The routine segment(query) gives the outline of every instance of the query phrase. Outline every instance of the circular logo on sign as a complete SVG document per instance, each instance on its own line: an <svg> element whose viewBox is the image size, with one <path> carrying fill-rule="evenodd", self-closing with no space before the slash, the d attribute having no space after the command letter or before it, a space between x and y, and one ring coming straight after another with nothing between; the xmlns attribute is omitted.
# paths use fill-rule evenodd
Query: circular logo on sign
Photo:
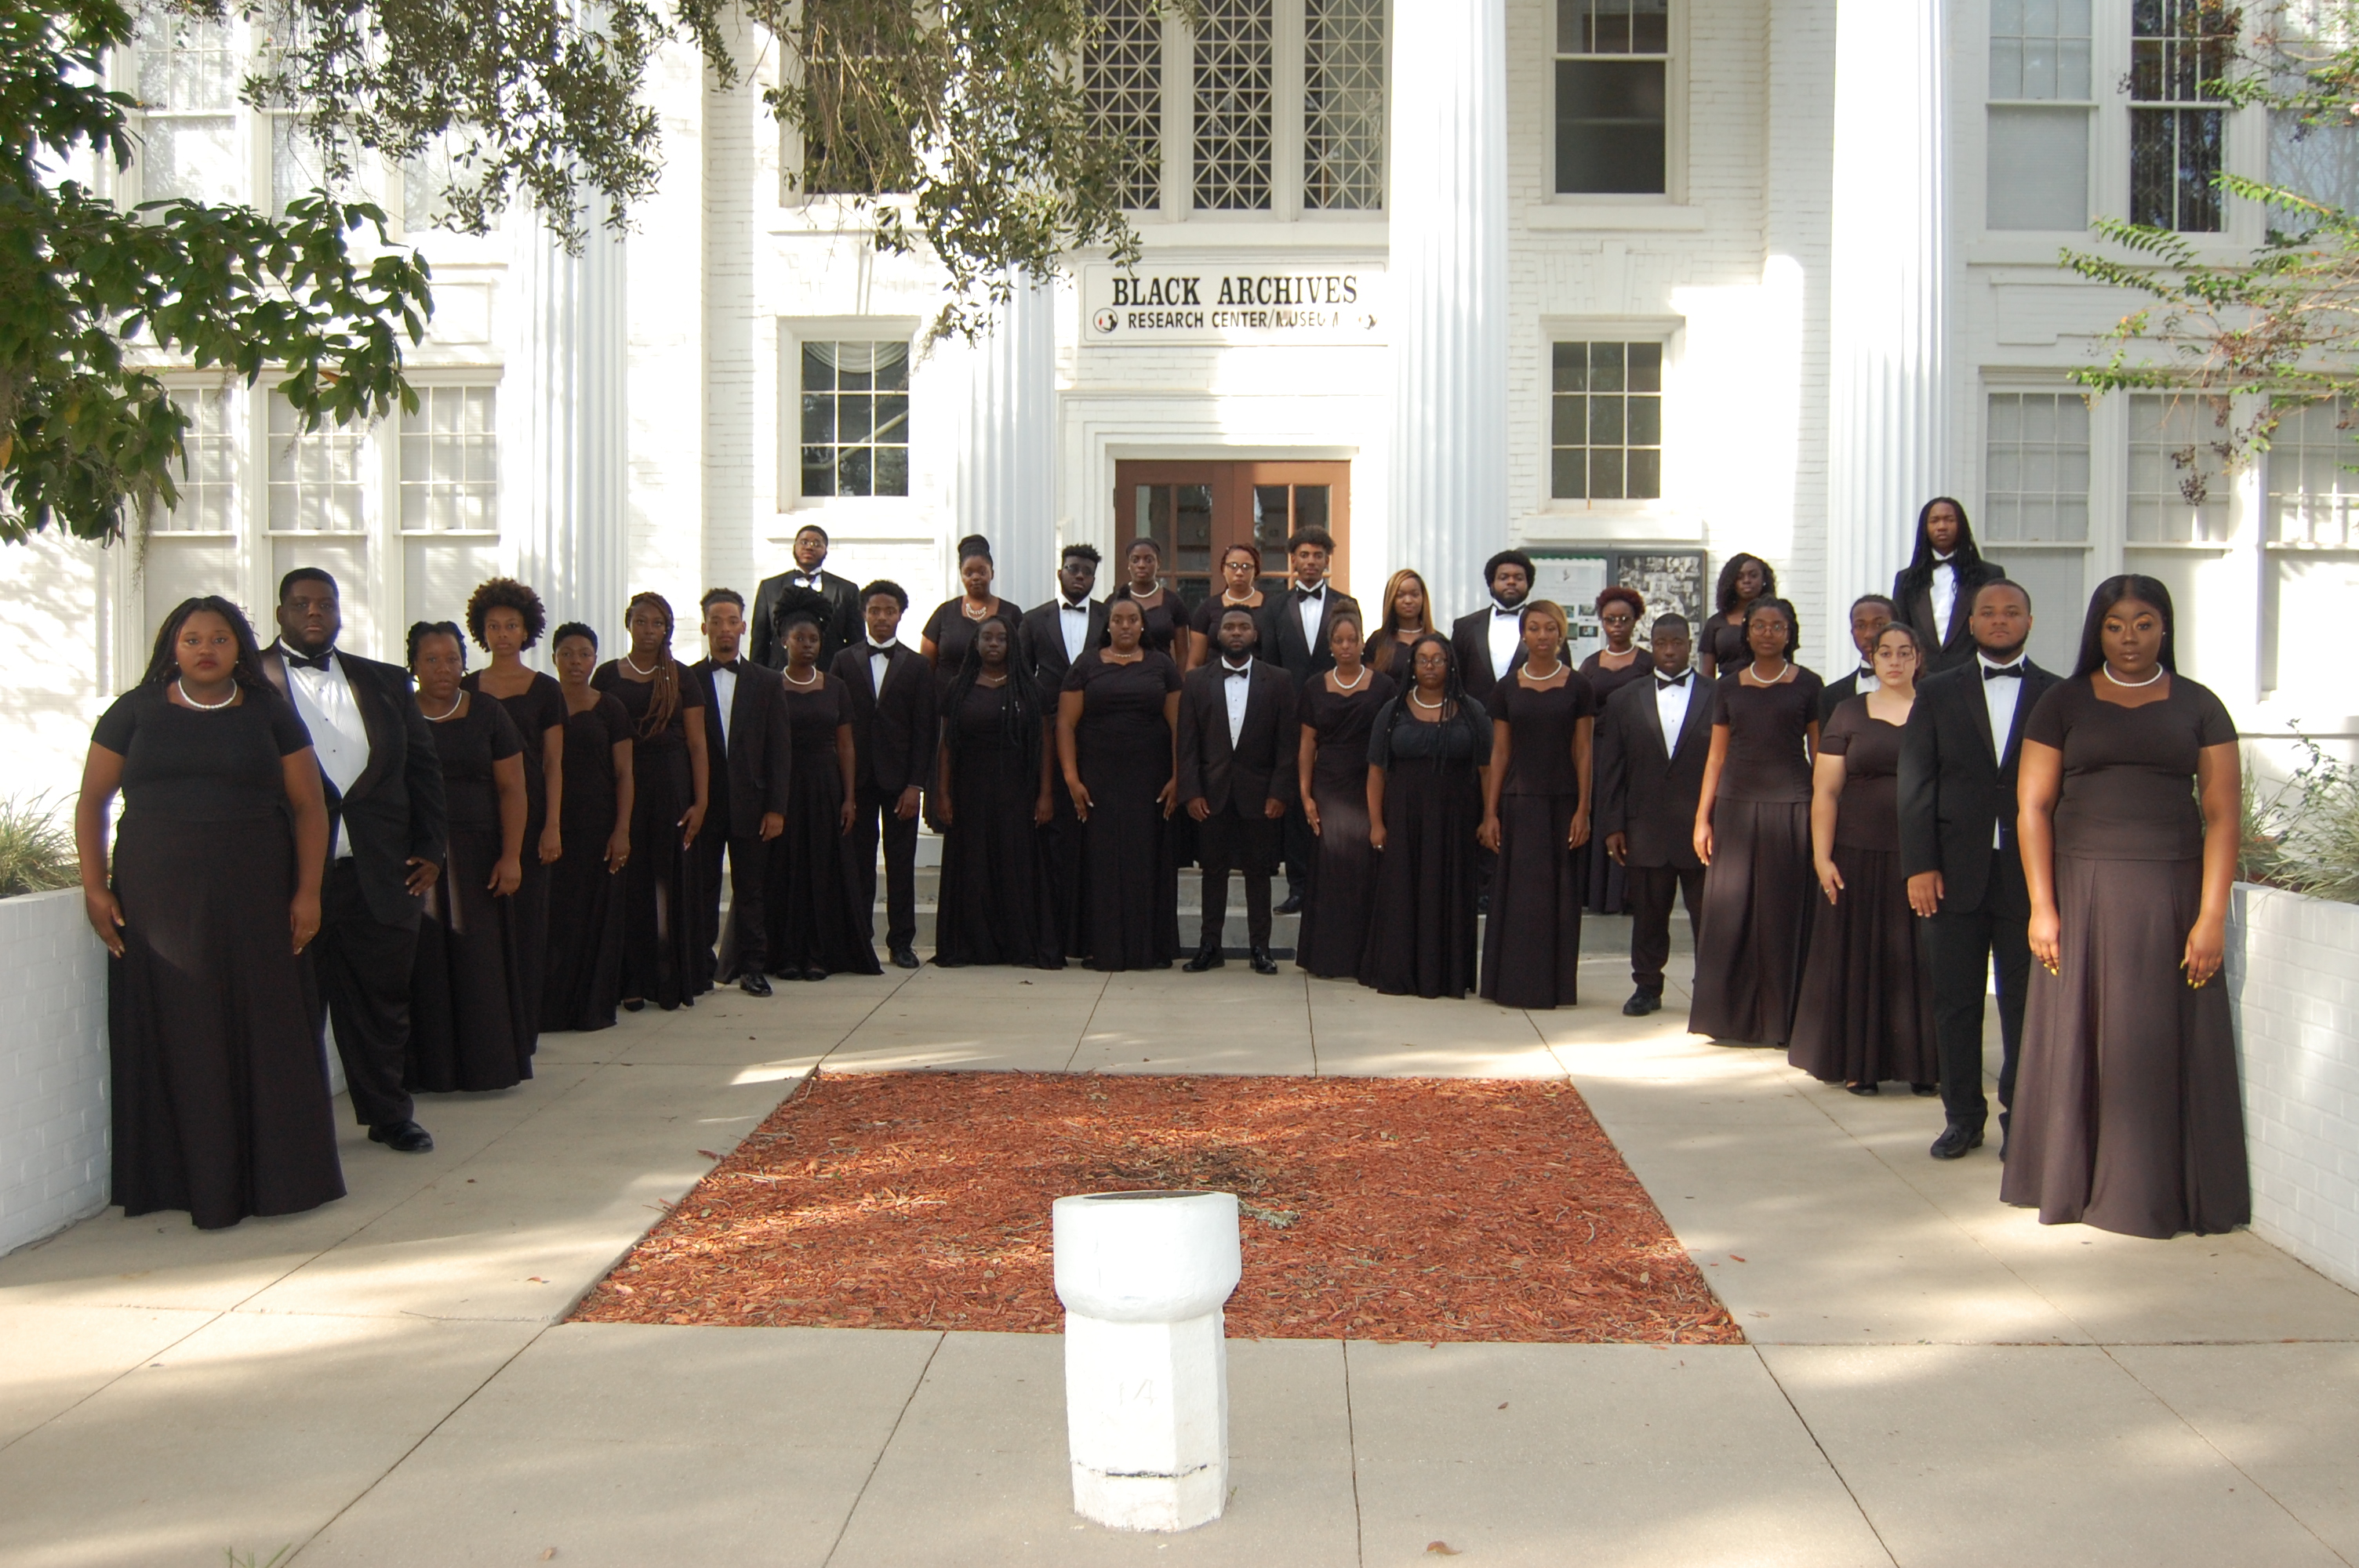
<svg viewBox="0 0 2359 1568"><path fill-rule="evenodd" d="M1093 320L1094 329L1103 333L1110 333L1114 330L1118 323L1117 312L1110 308L1102 308L1093 315Z"/></svg>

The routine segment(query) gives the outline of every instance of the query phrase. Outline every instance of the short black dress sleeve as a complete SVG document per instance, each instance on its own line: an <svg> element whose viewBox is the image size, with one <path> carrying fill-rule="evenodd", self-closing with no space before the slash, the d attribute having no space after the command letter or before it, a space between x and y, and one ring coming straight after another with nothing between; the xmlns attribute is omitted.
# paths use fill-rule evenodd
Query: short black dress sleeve
<svg viewBox="0 0 2359 1568"><path fill-rule="evenodd" d="M252 820L271 816L286 805L283 758L309 748L311 739L291 705L272 691L244 689L236 705L205 711L174 706L162 686L142 686L121 697L102 715L92 731L94 744L123 758L122 788L125 812L181 822Z"/></svg>
<svg viewBox="0 0 2359 1568"><path fill-rule="evenodd" d="M2175 860L2201 859L2205 830L2195 786L2200 752L2207 747L2235 742L2234 720L2214 692L2184 676L2171 676L2169 696L2136 708L2104 701L2095 695L2093 676L2061 680L2044 696L2025 723L2024 737L2062 752L2063 781L2055 816L2056 852L2092 859Z"/></svg>

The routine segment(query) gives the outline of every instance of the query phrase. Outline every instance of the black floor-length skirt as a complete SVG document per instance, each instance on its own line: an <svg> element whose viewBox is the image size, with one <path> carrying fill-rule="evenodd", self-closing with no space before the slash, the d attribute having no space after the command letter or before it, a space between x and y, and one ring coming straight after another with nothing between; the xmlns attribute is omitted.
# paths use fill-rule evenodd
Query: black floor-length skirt
<svg viewBox="0 0 2359 1568"><path fill-rule="evenodd" d="M1155 793L1169 774L1168 763L1151 757L1147 767L1115 768L1111 778L1093 771L1084 758L1083 781L1093 803L1083 830L1082 879L1082 933L1087 968L1103 971L1158 968L1171 966L1180 951L1178 914L1178 849L1172 823L1164 816Z"/></svg>
<svg viewBox="0 0 2359 1568"><path fill-rule="evenodd" d="M2213 1235L2249 1222L2251 1206L2236 1054L2226 982L2221 978L2190 990L2179 966L2201 899L2201 860L2104 860L2058 854L2055 868L2061 930L2059 974L2034 964L2002 1188L2005 1202L2038 1208L2043 1224L2082 1222L2123 1234L2164 1239L2183 1230Z"/></svg>
<svg viewBox="0 0 2359 1568"><path fill-rule="evenodd" d="M1584 905L1591 914L1621 914L1633 912L1626 891L1626 869L1606 853L1601 836L1594 836L1574 853L1584 889Z"/></svg>
<svg viewBox="0 0 2359 1568"><path fill-rule="evenodd" d="M537 1008L528 1004L517 962L513 899L495 897L487 887L502 842L497 830L451 829L443 871L427 896L413 958L410 1000L411 1030L405 1087L415 1092L484 1091L509 1088L531 1076L532 1044L537 1036Z"/></svg>
<svg viewBox="0 0 2359 1568"><path fill-rule="evenodd" d="M810 968L832 973L881 974L875 950L871 906L862 899L863 885L841 827L842 785L832 748L823 752L797 754L782 835L771 842L766 864L766 914L768 925L765 960L772 975L796 975Z"/></svg>
<svg viewBox="0 0 2359 1568"><path fill-rule="evenodd" d="M1566 846L1579 799L1570 795L1505 795L1499 804L1501 843L1484 931L1480 995L1503 1006L1531 1010L1576 1005L1584 887L1580 856Z"/></svg>
<svg viewBox="0 0 2359 1568"><path fill-rule="evenodd" d="M685 751L650 751L642 741L636 758L630 853L622 876L624 901L621 996L653 1002L667 1011L692 1003L699 986L695 917L698 870L693 853L682 847L679 821L694 800L690 765Z"/></svg>
<svg viewBox="0 0 2359 1568"><path fill-rule="evenodd" d="M1810 901L1821 898L1812 869L1808 802L1754 802L1723 799L1713 807L1714 853L1705 876L1689 1030L1718 1039L1767 1045L1785 1044L1790 1035L1812 913Z"/></svg>
<svg viewBox="0 0 2359 1568"><path fill-rule="evenodd" d="M1358 972L1361 982L1385 994L1462 998L1477 979L1477 870L1474 834L1482 816L1475 770L1465 762L1397 757L1386 778L1386 847L1376 855L1379 864L1367 935Z"/></svg>
<svg viewBox="0 0 2359 1568"><path fill-rule="evenodd" d="M549 920L539 1026L546 1032L592 1031L614 1026L621 990L624 877L611 872L605 862L606 834L586 827L565 834L561 859L549 869Z"/></svg>
<svg viewBox="0 0 2359 1568"><path fill-rule="evenodd" d="M112 1192L126 1216L185 1209L201 1228L227 1227L246 1217L299 1213L344 1195L324 1056L310 1023L301 966L292 950L288 905L294 877L293 845L284 819L195 823L145 819L127 812L116 834L113 886L125 913L124 957L110 961L109 1015L113 1099Z"/></svg>
<svg viewBox="0 0 2359 1568"><path fill-rule="evenodd" d="M1322 830L1316 836L1314 869L1299 925L1297 964L1310 974L1328 979L1356 979L1366 937L1370 908L1375 893L1380 858L1372 846L1364 776L1346 787L1313 789Z"/></svg>
<svg viewBox="0 0 2359 1568"><path fill-rule="evenodd" d="M544 810L528 816L520 858L521 878L517 890L507 900L519 993L534 1004L526 1021L525 1047L528 1053L536 1048L538 1029L538 1000L543 994L546 983L552 866L539 860L538 845L547 817Z"/></svg>
<svg viewBox="0 0 2359 1568"><path fill-rule="evenodd" d="M1789 1063L1825 1082L1871 1084L1892 1081L1928 1086L1938 1081L1931 974L1919 923L1908 904L1898 853L1838 843L1832 855L1844 884L1832 906L1815 893L1809 948L1788 1053Z"/></svg>
<svg viewBox="0 0 2359 1568"><path fill-rule="evenodd" d="M1063 938L1049 887L1049 847L1033 819L1038 773L1016 778L1001 758L984 754L953 765L952 780L956 794L952 821L942 836L934 962L942 967L1007 964L1050 968L1064 968Z"/></svg>

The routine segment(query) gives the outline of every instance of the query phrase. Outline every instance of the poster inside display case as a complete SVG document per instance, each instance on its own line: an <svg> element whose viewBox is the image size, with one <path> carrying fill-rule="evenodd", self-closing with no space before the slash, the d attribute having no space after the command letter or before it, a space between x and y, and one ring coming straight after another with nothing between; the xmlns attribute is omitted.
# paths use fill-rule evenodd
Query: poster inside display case
<svg viewBox="0 0 2359 1568"><path fill-rule="evenodd" d="M1669 611L1699 624L1706 612L1709 588L1704 551L1670 549L1584 549L1576 547L1529 550L1536 567L1533 598L1552 600L1563 607L1571 624L1571 642L1565 655L1576 665L1603 646L1603 633L1595 613L1596 596L1609 585L1627 586L1638 591L1647 605L1636 636L1643 645L1657 614Z"/></svg>

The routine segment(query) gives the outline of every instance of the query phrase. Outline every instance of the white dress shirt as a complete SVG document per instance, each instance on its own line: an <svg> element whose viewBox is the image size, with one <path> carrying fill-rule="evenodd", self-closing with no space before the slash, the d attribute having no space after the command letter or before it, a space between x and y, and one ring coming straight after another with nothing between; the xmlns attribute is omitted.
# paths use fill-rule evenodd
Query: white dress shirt
<svg viewBox="0 0 2359 1568"><path fill-rule="evenodd" d="M369 746L365 727L341 661L331 655L328 669L321 670L296 664L303 655L287 647L283 641L279 643L295 706L310 732L319 764L340 795L349 792L368 766ZM349 858L352 851L340 812L331 849L331 859Z"/></svg>
<svg viewBox="0 0 2359 1568"><path fill-rule="evenodd" d="M1934 557L1936 564L1930 575L1930 591L1934 622L1934 634L1937 640L1947 641L1957 589L1957 573L1952 556L1938 555Z"/></svg>
<svg viewBox="0 0 2359 1568"><path fill-rule="evenodd" d="M716 718L721 732L724 753L729 742L729 731L738 676L734 665L715 665L711 672L716 700Z"/></svg>
<svg viewBox="0 0 2359 1568"><path fill-rule="evenodd" d="M881 693L882 685L888 668L890 653L897 646L897 638L880 643L869 639L867 643L872 678L872 693Z"/></svg>
<svg viewBox="0 0 2359 1568"><path fill-rule="evenodd" d="M2003 764L2009 736L2022 696L2024 683L2021 677L1991 679L1982 674L1984 670L2022 666L2026 661L2023 653L2003 665L1978 653L1975 668L1982 680L1983 693L1990 722L1995 756ZM2005 820L1994 824L1994 849L2003 848Z"/></svg>
<svg viewBox="0 0 2359 1568"><path fill-rule="evenodd" d="M1326 601L1327 585L1322 581L1315 589L1309 590L1308 596L1299 600L1297 604L1306 644L1315 658L1321 647L1319 635ZM1303 592L1299 581L1292 591Z"/></svg>
<svg viewBox="0 0 2359 1568"><path fill-rule="evenodd" d="M1224 652L1223 659L1224 696L1230 738L1233 751L1240 741L1249 696L1253 661L1249 654L1242 665L1235 663Z"/></svg>
<svg viewBox="0 0 2359 1568"><path fill-rule="evenodd" d="M1656 676L1656 705L1667 756L1675 755L1696 683L1692 668L1677 677Z"/></svg>
<svg viewBox="0 0 2359 1568"><path fill-rule="evenodd" d="M1060 599L1059 605L1059 621L1069 665L1078 662L1086 647L1089 621L1089 602L1086 599L1077 603Z"/></svg>
<svg viewBox="0 0 2359 1568"><path fill-rule="evenodd" d="M1495 600L1488 629L1488 643L1495 680L1505 679L1521 639L1521 605L1513 609L1499 605Z"/></svg>

